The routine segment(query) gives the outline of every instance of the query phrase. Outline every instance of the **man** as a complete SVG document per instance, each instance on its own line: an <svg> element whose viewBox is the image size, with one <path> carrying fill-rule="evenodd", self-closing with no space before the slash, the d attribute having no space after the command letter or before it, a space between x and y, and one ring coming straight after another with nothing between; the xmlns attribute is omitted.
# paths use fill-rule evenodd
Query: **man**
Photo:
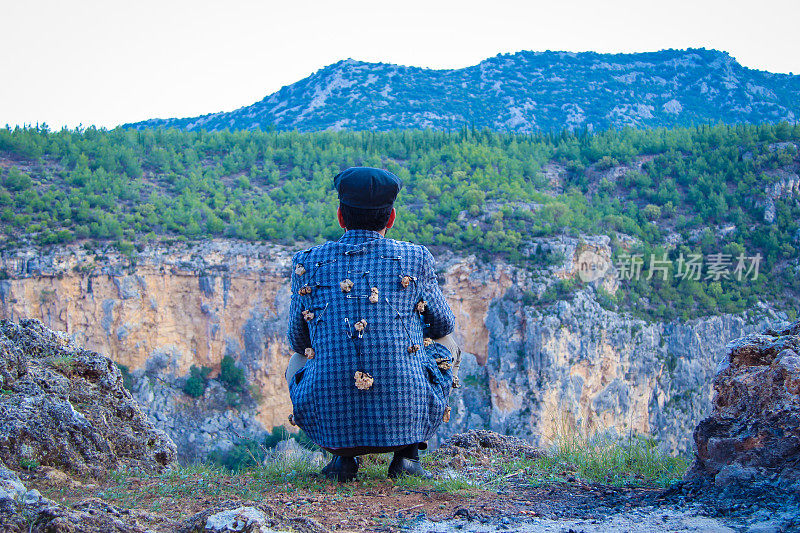
<svg viewBox="0 0 800 533"><path fill-rule="evenodd" d="M454 328L454 317L438 286L432 254L422 246L386 238L386 232L394 225L396 214L393 205L402 183L393 173L374 168L355 167L338 174L333 181L339 196L338 222L345 232L338 241L328 242L296 254L292 260L291 297L288 338L294 352L286 372L293 409L292 422L302 428L314 442L335 456L322 472L328 478L346 482L356 477L359 454L395 452L387 474L393 478L404 474L431 477L420 465L418 452L441 424L449 419L448 398L461 353L449 337Z"/></svg>

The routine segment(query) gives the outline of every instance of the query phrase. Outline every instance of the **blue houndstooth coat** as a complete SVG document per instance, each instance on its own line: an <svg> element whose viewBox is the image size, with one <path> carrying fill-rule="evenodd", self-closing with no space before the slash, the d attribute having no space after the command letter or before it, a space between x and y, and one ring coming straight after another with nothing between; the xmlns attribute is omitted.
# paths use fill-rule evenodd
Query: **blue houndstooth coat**
<svg viewBox="0 0 800 533"><path fill-rule="evenodd" d="M426 247L382 237L381 233L365 230L348 230L338 241L326 243L298 253L293 257L288 341L295 352L313 356L291 379L289 387L295 422L320 446L328 448L367 446L400 446L428 440L443 420L452 383L451 354L445 347L429 340L450 334L454 328L454 317L438 285L432 256ZM355 372L365 372L374 379L370 388L357 388Z"/></svg>

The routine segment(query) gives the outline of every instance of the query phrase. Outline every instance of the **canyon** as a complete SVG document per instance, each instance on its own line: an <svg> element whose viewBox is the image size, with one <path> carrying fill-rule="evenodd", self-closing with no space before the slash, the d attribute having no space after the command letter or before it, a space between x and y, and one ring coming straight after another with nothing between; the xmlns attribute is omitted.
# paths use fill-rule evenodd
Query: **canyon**
<svg viewBox="0 0 800 533"><path fill-rule="evenodd" d="M210 452L229 450L242 439L260 440L275 427L288 425L291 405L283 373L291 353L284 339L290 295L288 279L292 253L301 248L218 239L199 242L165 241L149 243L126 255L112 247L78 244L49 249L21 248L0 255L0 319L34 318L122 365L129 378L128 386L152 422L175 440L182 461L207 457ZM559 265L513 264L435 250L440 284L457 318L456 338L465 353L460 376L462 386L451 394L452 420L441 426L433 445L450 435L470 429L488 429L525 438L540 446L575 432L651 436L667 453L690 453L692 429L711 409L713 376L728 341L785 321L788 317L763 305L753 314L708 316L685 322L650 322L603 308L596 297L599 286L611 293L619 289L611 270L594 281L578 283L578 253L588 249L601 257L611 257L608 236L536 238L531 246L565 258ZM244 372L248 390L232 396L218 378L221 360L229 355ZM212 368L206 392L196 399L182 391L192 366ZM552 301L541 298L552 284L576 278L576 289L563 299Z"/></svg>

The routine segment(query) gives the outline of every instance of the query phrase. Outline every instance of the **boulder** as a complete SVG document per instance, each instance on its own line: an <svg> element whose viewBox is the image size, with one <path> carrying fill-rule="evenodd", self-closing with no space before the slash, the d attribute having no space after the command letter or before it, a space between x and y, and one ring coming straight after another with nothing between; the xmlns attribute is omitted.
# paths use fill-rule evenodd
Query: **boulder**
<svg viewBox="0 0 800 533"><path fill-rule="evenodd" d="M18 323L0 320L0 458L10 468L18 471L47 465L82 476L102 477L112 470L124 467L159 472L176 461L176 446L166 434L152 425L129 392L122 386L122 374L110 359L77 346L66 334L50 330L35 320L22 320Z"/></svg>
<svg viewBox="0 0 800 533"><path fill-rule="evenodd" d="M490 430L474 429L465 432L453 435L442 444L437 453L442 455L479 454L486 451L515 456L522 456L528 458L538 458L543 456L542 452L529 443L517 437L499 434Z"/></svg>
<svg viewBox="0 0 800 533"><path fill-rule="evenodd" d="M244 505L242 501L231 500L197 513L183 521L176 529L179 533L267 533L289 531L294 531L298 533L324 533L328 530L311 518L303 517L287 518L285 514L277 511L265 503L254 505Z"/></svg>
<svg viewBox="0 0 800 533"><path fill-rule="evenodd" d="M686 480L711 482L719 489L745 486L749 488L759 487L765 490L777 489L800 495L800 354L800 320L780 330L767 329L761 334L752 334L733 341L727 345L727 356L721 361L713 383L714 390L712 415L701 421L694 431L696 450L695 459L686 476Z"/></svg>

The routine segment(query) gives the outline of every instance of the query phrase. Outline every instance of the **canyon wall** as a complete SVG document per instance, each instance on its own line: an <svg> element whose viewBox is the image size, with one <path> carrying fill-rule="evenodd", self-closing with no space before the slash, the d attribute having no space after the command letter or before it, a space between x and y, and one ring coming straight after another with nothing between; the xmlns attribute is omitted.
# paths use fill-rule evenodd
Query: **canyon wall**
<svg viewBox="0 0 800 533"><path fill-rule="evenodd" d="M104 354L130 369L130 386L152 420L174 439L184 460L203 457L211 450L230 448L240 437L260 439L264 432L285 424L292 408L283 374L290 352L284 340L289 299L289 267L293 248L218 240L197 243L153 244L127 257L113 249L76 245L49 250L21 249L0 258L0 318L37 318L50 328L67 332L81 345ZM501 262L485 263L472 256L437 255L440 282L458 321L457 339L465 352L461 375L463 387L453 392L451 421L440 428L439 438L467 428L487 428L524 437L543 445L567 430L633 432L656 436L662 448L672 452L687 452L691 446L691 429L710 409L711 379L726 342L786 318L762 308L759 321L731 315L714 316L683 323L652 323L603 309L594 297L597 285L613 292L617 287L611 274L581 286L568 299L544 305L535 299L554 281L577 276L577 247L609 256L608 237L542 239L534 245L564 256L563 265L517 267ZM249 390L234 396L213 378L202 397L195 399L181 390L192 365L210 367L214 378L225 355L230 355L245 372Z"/></svg>

